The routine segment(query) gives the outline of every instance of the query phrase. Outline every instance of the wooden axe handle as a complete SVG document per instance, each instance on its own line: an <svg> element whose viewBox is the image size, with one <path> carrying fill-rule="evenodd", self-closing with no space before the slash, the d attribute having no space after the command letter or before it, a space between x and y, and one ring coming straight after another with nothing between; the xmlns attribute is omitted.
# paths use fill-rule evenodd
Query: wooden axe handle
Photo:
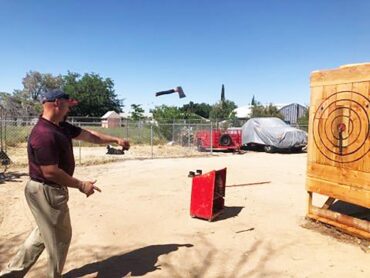
<svg viewBox="0 0 370 278"><path fill-rule="evenodd" d="M176 91L173 89L170 90L162 91L156 93L155 95L158 96L169 94L173 93Z"/></svg>

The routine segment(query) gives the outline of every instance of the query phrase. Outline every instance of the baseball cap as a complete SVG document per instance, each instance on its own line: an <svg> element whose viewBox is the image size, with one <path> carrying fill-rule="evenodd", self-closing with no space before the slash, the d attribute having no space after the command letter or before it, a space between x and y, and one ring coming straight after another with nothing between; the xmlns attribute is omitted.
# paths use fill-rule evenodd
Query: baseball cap
<svg viewBox="0 0 370 278"><path fill-rule="evenodd" d="M63 99L68 100L69 105L72 106L77 105L78 103L78 101L74 99L71 99L70 96L63 91L58 89L52 89L54 90L49 90L45 92L42 96L42 103L49 102L53 102L57 99Z"/></svg>

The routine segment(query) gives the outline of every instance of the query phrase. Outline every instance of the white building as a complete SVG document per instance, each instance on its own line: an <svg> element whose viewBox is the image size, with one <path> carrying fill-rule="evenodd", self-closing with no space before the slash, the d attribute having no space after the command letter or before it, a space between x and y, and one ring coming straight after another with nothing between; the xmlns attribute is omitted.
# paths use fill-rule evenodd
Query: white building
<svg viewBox="0 0 370 278"><path fill-rule="evenodd" d="M247 106L242 106L237 108L232 111L236 113L235 114L236 118L241 119L246 119L250 118L250 117L252 113L252 105L245 105Z"/></svg>
<svg viewBox="0 0 370 278"><path fill-rule="evenodd" d="M299 118L304 116L307 111L307 107L304 106L297 103L291 103L289 104L273 104L271 105L275 106L283 117L283 120L290 124L297 124L297 122ZM248 119L251 117L252 111L252 105L245 105L247 106L242 106L235 109L233 111L238 119ZM264 106L268 106L270 104L268 104Z"/></svg>
<svg viewBox="0 0 370 278"><path fill-rule="evenodd" d="M108 111L108 112L104 114L101 118L102 127L106 128L110 128L117 127L121 126L121 116L117 113L114 111Z"/></svg>

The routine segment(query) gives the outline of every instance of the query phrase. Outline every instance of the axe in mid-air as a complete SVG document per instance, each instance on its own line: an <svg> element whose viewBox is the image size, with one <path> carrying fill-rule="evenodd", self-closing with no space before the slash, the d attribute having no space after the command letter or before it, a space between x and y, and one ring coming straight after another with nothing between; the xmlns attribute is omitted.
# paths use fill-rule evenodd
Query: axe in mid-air
<svg viewBox="0 0 370 278"><path fill-rule="evenodd" d="M181 86L179 86L177 87L176 88L164 91L162 91L155 93L155 96L159 96L163 95L170 94L177 92L179 96L179 98L183 98L187 96L185 95L183 90Z"/></svg>

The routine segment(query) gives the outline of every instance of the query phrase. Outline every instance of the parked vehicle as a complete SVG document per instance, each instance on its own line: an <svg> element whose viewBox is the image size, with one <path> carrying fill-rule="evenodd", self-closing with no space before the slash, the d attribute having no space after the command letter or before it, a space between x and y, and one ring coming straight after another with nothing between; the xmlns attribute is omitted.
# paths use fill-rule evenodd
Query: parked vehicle
<svg viewBox="0 0 370 278"><path fill-rule="evenodd" d="M204 130L200 130L195 133L196 144L198 151L205 151L209 150L220 151L236 151L240 149L241 145L241 135L242 133L241 128L232 128L224 131L220 129Z"/></svg>
<svg viewBox="0 0 370 278"><path fill-rule="evenodd" d="M275 117L267 117L263 118L251 118L242 126L242 145L248 148L263 148L264 151L271 153L280 150L287 150L295 152L301 151L307 144L307 133L304 131L290 126L280 119Z"/></svg>

